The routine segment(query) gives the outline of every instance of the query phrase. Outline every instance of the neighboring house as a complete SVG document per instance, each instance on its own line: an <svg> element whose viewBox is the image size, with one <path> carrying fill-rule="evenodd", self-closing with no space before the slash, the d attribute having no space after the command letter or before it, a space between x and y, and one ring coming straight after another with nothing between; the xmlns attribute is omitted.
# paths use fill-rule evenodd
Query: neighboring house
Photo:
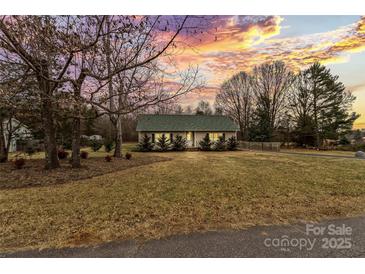
<svg viewBox="0 0 365 274"><path fill-rule="evenodd" d="M81 135L81 138L88 139L86 140L93 141L102 141L103 139L104 138L100 135L93 135L89 136L85 135Z"/></svg>
<svg viewBox="0 0 365 274"><path fill-rule="evenodd" d="M177 114L173 115L140 115L138 118L137 128L138 136L140 142L145 134L151 137L153 143L156 143L159 138L163 135L165 135L167 139L172 140L178 135L182 136L187 139L188 147L198 147L200 142L205 136L208 133L210 137L211 141L216 141L220 135L227 139L233 136L236 138L239 128L229 117L218 115L192 115Z"/></svg>
<svg viewBox="0 0 365 274"><path fill-rule="evenodd" d="M9 120L5 120L3 123L4 135L6 145L8 142L9 133L13 134L12 135L11 141L9 147L7 148L9 152L13 152L17 151L17 144L19 141L28 139L32 138L32 135L30 129L26 126L22 124L17 120L13 118L13 119Z"/></svg>

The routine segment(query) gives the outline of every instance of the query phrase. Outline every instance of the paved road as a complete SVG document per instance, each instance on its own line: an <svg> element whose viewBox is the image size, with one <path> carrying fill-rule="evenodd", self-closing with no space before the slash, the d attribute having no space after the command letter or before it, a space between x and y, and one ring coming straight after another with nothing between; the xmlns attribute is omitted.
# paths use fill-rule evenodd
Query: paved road
<svg viewBox="0 0 365 274"><path fill-rule="evenodd" d="M33 250L8 254L0 254L0 257L365 257L365 216L359 217L333 220L315 224L301 224L286 226L259 226L239 231L226 231L199 233L169 237L165 239L149 241L143 244L138 244L133 241L118 241L107 243L92 247L84 247L59 249ZM323 229L323 236L316 236L311 232L307 234L306 230L308 225L312 225L317 230ZM329 235L329 233L335 231L343 235ZM325 248L327 243L329 248Z"/></svg>

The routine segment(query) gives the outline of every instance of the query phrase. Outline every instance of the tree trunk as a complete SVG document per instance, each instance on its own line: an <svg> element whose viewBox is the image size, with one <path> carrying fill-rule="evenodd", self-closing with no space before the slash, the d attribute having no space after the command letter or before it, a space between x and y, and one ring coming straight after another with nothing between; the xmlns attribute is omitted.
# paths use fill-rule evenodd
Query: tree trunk
<svg viewBox="0 0 365 274"><path fill-rule="evenodd" d="M314 93L313 103L314 119L315 126L315 130L316 146L318 150L320 146L320 135L319 131L318 116L317 99L317 95L316 84L313 89Z"/></svg>
<svg viewBox="0 0 365 274"><path fill-rule="evenodd" d="M41 91L41 106L42 124L44 132L45 152L45 161L46 159L45 168L48 169L52 169L60 167L57 151L56 134L53 115L53 111L52 94L50 85L49 80L45 79L49 77L48 72L48 66L47 61L42 61L40 75L38 75L38 79L39 87Z"/></svg>
<svg viewBox="0 0 365 274"><path fill-rule="evenodd" d="M76 82L74 86L74 98L75 102L74 109L75 113L74 114L72 129L72 162L71 164L73 168L77 168L81 167L80 152L81 127L81 87L84 81L86 76L84 72L85 71L81 71L80 75Z"/></svg>
<svg viewBox="0 0 365 274"><path fill-rule="evenodd" d="M3 163L8 161L8 152L5 141L5 137L4 135L5 133L3 127L3 120L0 120L0 163Z"/></svg>
<svg viewBox="0 0 365 274"><path fill-rule="evenodd" d="M72 132L72 162L71 164L73 168L77 168L81 167L80 154L80 117L76 117L73 119Z"/></svg>
<svg viewBox="0 0 365 274"><path fill-rule="evenodd" d="M122 158L122 117L119 115L117 119L116 131L115 148L114 153L114 157L118 158Z"/></svg>

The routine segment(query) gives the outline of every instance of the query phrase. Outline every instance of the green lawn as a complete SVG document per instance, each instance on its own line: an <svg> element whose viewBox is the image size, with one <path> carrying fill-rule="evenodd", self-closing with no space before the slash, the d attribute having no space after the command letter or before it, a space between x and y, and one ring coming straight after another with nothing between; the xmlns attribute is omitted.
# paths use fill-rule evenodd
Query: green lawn
<svg viewBox="0 0 365 274"><path fill-rule="evenodd" d="M7 251L36 248L75 246L91 244L120 239L138 239L142 240L162 237L175 234L222 229L240 229L255 225L287 223L357 215L365 213L365 161L353 159L326 158L242 151L235 152L210 152L150 153L140 155L155 155L172 158L172 160L127 169L88 179L60 185L6 190L0 190L0 251Z"/></svg>

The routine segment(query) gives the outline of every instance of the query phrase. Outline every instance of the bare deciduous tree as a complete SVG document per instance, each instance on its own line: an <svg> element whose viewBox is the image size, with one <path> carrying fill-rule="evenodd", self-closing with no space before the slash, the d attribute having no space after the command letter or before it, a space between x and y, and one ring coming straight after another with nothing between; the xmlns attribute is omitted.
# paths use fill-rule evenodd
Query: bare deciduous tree
<svg viewBox="0 0 365 274"><path fill-rule="evenodd" d="M216 96L215 104L224 112L222 113L229 116L240 126L241 139L248 140L248 129L250 124L254 101L253 90L251 85L250 76L244 72L240 72L232 77L228 80L222 84L220 90Z"/></svg>
<svg viewBox="0 0 365 274"><path fill-rule="evenodd" d="M260 139L265 140L271 140L276 129L282 117L281 116L286 105L287 93L293 83L295 76L293 72L282 62L277 61L273 63L267 63L253 68L251 85L255 96L255 107L256 123L255 128L259 131Z"/></svg>

